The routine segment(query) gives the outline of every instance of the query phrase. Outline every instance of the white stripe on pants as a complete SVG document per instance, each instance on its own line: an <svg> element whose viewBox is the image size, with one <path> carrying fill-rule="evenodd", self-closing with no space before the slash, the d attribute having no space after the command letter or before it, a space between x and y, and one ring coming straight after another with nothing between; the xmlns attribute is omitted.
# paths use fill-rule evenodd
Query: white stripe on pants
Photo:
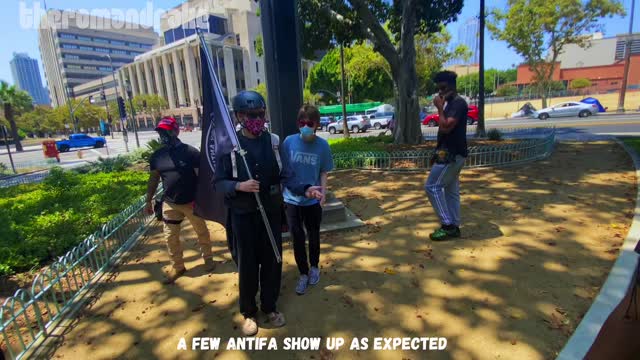
<svg viewBox="0 0 640 360"><path fill-rule="evenodd" d="M440 219L441 224L460 226L460 209L459 178L460 172L465 162L465 158L457 155L454 162L446 164L434 164L425 183L425 190L434 210Z"/></svg>

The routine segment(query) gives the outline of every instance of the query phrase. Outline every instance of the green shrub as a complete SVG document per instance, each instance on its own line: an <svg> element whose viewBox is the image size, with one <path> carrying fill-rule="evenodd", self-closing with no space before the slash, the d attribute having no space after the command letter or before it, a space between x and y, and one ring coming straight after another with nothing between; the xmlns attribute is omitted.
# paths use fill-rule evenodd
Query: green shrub
<svg viewBox="0 0 640 360"><path fill-rule="evenodd" d="M130 205L144 193L148 174L141 172L124 171L107 173L85 174L53 168L49 176L42 183L23 185L0 189L0 276L29 270L65 253Z"/></svg>
<svg viewBox="0 0 640 360"><path fill-rule="evenodd" d="M379 151L383 150L387 144L393 143L393 137L390 135L386 135L382 136L362 137L344 139L346 138L330 139L329 143L332 153L359 151Z"/></svg>
<svg viewBox="0 0 640 360"><path fill-rule="evenodd" d="M3 163L0 163L0 175L4 175L9 174L11 173L7 165Z"/></svg>
<svg viewBox="0 0 640 360"><path fill-rule="evenodd" d="M491 129L487 132L487 137L489 140L496 141L500 141L503 139L503 135L501 131L495 128Z"/></svg>
<svg viewBox="0 0 640 360"><path fill-rule="evenodd" d="M132 163L132 162L128 156L123 156L119 155L114 158L105 158L99 157L97 162L91 162L91 168L88 173L102 173L121 172L126 170Z"/></svg>

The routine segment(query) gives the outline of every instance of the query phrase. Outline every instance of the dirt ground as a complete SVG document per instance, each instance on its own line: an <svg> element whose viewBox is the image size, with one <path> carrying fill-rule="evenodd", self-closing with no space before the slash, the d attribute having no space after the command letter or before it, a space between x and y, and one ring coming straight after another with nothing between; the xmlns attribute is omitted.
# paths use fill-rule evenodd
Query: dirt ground
<svg viewBox="0 0 640 360"><path fill-rule="evenodd" d="M278 338L279 351L177 351L180 338L184 337L190 350L193 336L222 337L223 348L231 337L241 337L237 303L237 274L225 247L223 228L211 223L217 260L228 260L212 274L206 274L196 250L195 235L189 227L185 255L189 272L173 286L160 284L169 262L163 239L157 228L135 248L128 259L83 312L46 356L57 359L200 359L217 357L223 359L353 359L549 359L555 357L588 309L608 273L630 226L635 204L635 174L626 153L614 143L560 144L551 159L526 165L496 169L465 169L462 174L462 239L435 244L427 238L438 222L423 192L424 173L342 172L331 175L330 186L347 205L368 224L365 228L322 235L321 282L302 297L294 294L297 272L290 244L285 245L282 289L278 307L286 316L288 324L279 329L261 328L258 336ZM445 351L349 351L352 338L397 337L437 337L447 337L448 343ZM344 337L347 343L340 351L282 351L283 338L300 336Z"/></svg>

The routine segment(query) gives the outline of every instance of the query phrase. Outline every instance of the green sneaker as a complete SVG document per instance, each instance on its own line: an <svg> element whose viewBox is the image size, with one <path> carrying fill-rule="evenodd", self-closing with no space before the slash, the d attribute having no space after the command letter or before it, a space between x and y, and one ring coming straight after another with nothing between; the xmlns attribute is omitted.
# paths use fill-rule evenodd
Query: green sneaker
<svg viewBox="0 0 640 360"><path fill-rule="evenodd" d="M444 241L453 238L459 238L461 235L459 227L455 227L454 229L448 230L441 228L437 230L429 236L432 241Z"/></svg>

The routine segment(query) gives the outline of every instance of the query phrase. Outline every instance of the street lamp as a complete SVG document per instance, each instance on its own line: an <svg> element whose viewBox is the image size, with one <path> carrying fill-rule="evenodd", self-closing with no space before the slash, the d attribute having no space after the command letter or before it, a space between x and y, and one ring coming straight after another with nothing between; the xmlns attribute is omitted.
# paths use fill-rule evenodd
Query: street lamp
<svg viewBox="0 0 640 360"><path fill-rule="evenodd" d="M140 144L137 129L137 122L136 115L132 100L132 95L131 84L128 78L125 82L127 95L131 110L132 114L131 115L132 120L132 124L135 136L136 142L137 147L140 148Z"/></svg>

